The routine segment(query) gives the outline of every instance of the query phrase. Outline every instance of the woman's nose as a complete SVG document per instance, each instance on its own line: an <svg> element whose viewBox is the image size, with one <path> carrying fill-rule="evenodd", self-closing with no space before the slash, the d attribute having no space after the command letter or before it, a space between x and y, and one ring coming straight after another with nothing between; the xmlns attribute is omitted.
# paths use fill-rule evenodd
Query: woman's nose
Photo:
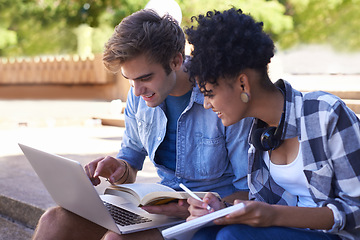
<svg viewBox="0 0 360 240"><path fill-rule="evenodd" d="M204 104L203 104L205 109L210 109L211 107L211 103L209 102L207 97L204 97Z"/></svg>

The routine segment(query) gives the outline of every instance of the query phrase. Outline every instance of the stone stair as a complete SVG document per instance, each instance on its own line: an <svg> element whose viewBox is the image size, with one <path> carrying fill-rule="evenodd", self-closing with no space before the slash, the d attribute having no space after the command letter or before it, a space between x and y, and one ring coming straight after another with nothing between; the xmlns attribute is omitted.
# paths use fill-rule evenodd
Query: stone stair
<svg viewBox="0 0 360 240"><path fill-rule="evenodd" d="M296 89L303 92L314 91L319 91L317 90L328 92L337 96L341 98L347 105L351 109L360 117L360 74L350 75L311 75L290 75L286 75L284 79L286 80Z"/></svg>
<svg viewBox="0 0 360 240"><path fill-rule="evenodd" d="M360 115L360 91L328 91L331 93L341 98L351 110L353 110L359 117Z"/></svg>
<svg viewBox="0 0 360 240"><path fill-rule="evenodd" d="M360 114L360 99L343 99L347 106L351 109L359 116Z"/></svg>

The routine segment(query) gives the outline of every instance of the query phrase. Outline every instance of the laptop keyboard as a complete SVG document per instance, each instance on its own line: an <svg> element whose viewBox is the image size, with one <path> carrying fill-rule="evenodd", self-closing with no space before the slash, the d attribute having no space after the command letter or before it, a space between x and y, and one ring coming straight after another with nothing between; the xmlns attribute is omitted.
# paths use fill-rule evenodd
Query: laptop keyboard
<svg viewBox="0 0 360 240"><path fill-rule="evenodd" d="M123 226L127 226L137 224L148 222L149 222L153 221L149 218L143 217L137 214L124 209L106 202L104 202L104 204L107 208L114 220L115 220L116 224Z"/></svg>

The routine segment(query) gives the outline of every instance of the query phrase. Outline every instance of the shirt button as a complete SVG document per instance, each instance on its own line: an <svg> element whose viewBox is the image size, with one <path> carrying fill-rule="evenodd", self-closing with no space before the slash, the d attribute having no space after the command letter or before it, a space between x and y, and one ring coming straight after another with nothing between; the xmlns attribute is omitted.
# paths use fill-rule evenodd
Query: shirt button
<svg viewBox="0 0 360 240"><path fill-rule="evenodd" d="M141 126L141 122L138 122L138 126Z"/></svg>
<svg viewBox="0 0 360 240"><path fill-rule="evenodd" d="M161 141L161 137L158 137L157 140L160 141Z"/></svg>

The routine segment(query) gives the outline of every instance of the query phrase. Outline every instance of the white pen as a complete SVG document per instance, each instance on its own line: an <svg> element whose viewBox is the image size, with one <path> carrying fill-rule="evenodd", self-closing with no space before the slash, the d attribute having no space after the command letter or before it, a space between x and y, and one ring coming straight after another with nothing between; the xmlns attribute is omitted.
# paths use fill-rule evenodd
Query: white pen
<svg viewBox="0 0 360 240"><path fill-rule="evenodd" d="M181 188L186 192L192 197L202 202L204 201L201 199L188 188L183 184L181 182L179 185L180 189ZM208 211L212 210L212 209L208 204L207 209Z"/></svg>

